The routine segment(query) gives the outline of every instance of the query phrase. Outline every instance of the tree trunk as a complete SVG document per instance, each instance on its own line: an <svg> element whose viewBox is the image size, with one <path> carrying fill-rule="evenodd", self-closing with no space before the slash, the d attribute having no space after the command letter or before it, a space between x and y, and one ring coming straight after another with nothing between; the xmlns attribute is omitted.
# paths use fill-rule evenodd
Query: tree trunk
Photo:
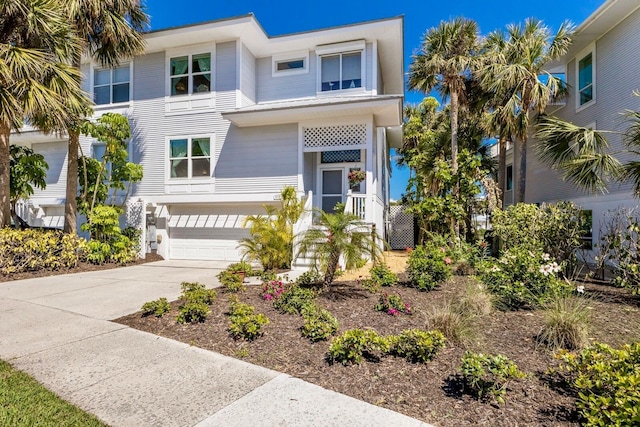
<svg viewBox="0 0 640 427"><path fill-rule="evenodd" d="M519 177L519 181L517 199L517 203L524 203L525 199L526 182L527 144L527 135L525 134L522 138L520 142L520 160Z"/></svg>
<svg viewBox="0 0 640 427"><path fill-rule="evenodd" d="M64 232L68 234L72 234L76 233L77 225L77 217L76 219L77 205L76 201L78 184L78 158L79 136L79 131L75 130L69 130L67 171L66 188L65 217L64 228Z"/></svg>
<svg viewBox="0 0 640 427"><path fill-rule="evenodd" d="M333 282L338 266L340 258L340 251L333 250L328 260L327 264L327 268L324 279L324 286L327 287Z"/></svg>
<svg viewBox="0 0 640 427"><path fill-rule="evenodd" d="M5 122L6 123L0 123L0 228L10 226L11 222L10 186L10 140L11 126Z"/></svg>
<svg viewBox="0 0 640 427"><path fill-rule="evenodd" d="M498 205L500 208L504 208L504 194L506 187L505 183L506 179L506 139L502 136L501 136L498 143L499 147L498 172L498 176L497 178L498 182L499 196Z"/></svg>

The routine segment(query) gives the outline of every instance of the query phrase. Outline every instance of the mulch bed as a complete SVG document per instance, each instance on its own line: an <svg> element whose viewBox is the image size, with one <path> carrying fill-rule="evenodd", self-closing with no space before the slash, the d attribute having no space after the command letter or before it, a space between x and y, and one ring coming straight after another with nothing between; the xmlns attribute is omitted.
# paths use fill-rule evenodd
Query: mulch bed
<svg viewBox="0 0 640 427"><path fill-rule="evenodd" d="M256 286L239 295L242 301L254 306L271 320L263 336L252 342L235 341L228 335L227 296L222 289L205 323L180 325L175 322L178 302L172 302L172 312L162 318L144 317L137 313L115 320L120 323L280 371L313 383L439 426L485 425L498 426L567 426L580 424L574 404L575 397L546 371L558 364L551 353L537 344L534 338L544 323L542 313L537 311L497 312L476 320L474 340L465 347L449 344L428 364L416 364L389 356L376 363L366 361L359 365L328 364L325 360L329 342L312 343L300 335L302 317L282 314L260 296L260 287ZM395 334L409 328L425 328L425 312L435 304L454 297L465 288L469 277L454 277L451 281L431 292L422 292L399 286L394 287L414 309L413 316L392 316L373 310L378 298L353 282L337 283L330 293L321 295L317 302L337 317L340 323L340 333L353 328L371 328L382 334ZM628 291L591 284L587 286L587 294L592 297L591 339L615 345L640 339L640 298L632 296ZM520 369L530 374L527 379L511 383L504 404L480 401L464 392L457 369L465 349L494 354L501 353L514 360Z"/></svg>
<svg viewBox="0 0 640 427"><path fill-rule="evenodd" d="M163 260L164 258L157 254L146 254L145 259L138 259L130 263L124 264L107 263L98 265L85 262L80 262L75 268L66 268L55 270L41 270L19 273L13 273L9 275L0 274L0 282L6 282L10 281L52 276L56 275L77 273L104 270L128 266Z"/></svg>

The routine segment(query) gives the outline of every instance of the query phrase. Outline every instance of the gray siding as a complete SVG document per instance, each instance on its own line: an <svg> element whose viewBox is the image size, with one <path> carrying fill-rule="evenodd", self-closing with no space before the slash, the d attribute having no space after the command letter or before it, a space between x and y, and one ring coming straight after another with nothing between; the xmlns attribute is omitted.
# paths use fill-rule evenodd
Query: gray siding
<svg viewBox="0 0 640 427"><path fill-rule="evenodd" d="M133 98L135 106L130 120L132 128L132 141L131 160L142 165L144 177L134 190L134 195L143 195L162 194L164 190L165 144L164 132L165 120L164 115L165 105L164 101L165 91L165 56L163 52L136 57L134 65L133 88Z"/></svg>
<svg viewBox="0 0 640 427"><path fill-rule="evenodd" d="M316 57L315 52L309 52L309 73L284 76L272 77L272 57L258 58L256 62L257 70L257 98L258 102L264 102L305 97L311 97L316 95Z"/></svg>
<svg viewBox="0 0 640 427"><path fill-rule="evenodd" d="M640 31L640 11L636 11L602 37L596 41L595 57L596 79L595 85L596 95L596 103L576 113L576 72L575 57L567 64L567 81L570 87L570 94L564 107L553 114L581 126L586 126L595 122L597 129L623 131L628 127L622 114L626 109L640 110L640 98L633 95L633 91L640 90L640 80L631 77L640 75ZM537 202L576 198L586 194L563 180L555 172L551 171L539 162L533 145L528 153L527 194L526 201ZM620 153L624 148L620 135L607 134L613 153ZM630 184L618 185L609 186L609 194L630 192ZM629 159L629 155L621 154L616 156L622 161Z"/></svg>
<svg viewBox="0 0 640 427"><path fill-rule="evenodd" d="M242 106L252 105L256 103L256 59L245 45L242 45L241 78L241 102Z"/></svg>
<svg viewBox="0 0 640 427"><path fill-rule="evenodd" d="M372 54L373 50L373 43L366 43L365 52L365 65L364 63L365 71L365 82L364 84L367 91L373 90L372 80L373 72L373 58Z"/></svg>
<svg viewBox="0 0 640 427"><path fill-rule="evenodd" d="M32 199L35 201L40 198L52 199L53 198L64 199L66 190L67 162L67 141L51 142L33 144L32 148L35 152L43 155L49 167L47 173L46 182L47 186L45 190L41 190L35 189Z"/></svg>
<svg viewBox="0 0 640 427"><path fill-rule="evenodd" d="M236 108L236 90L239 86L239 82L236 81L237 53L236 46L236 41L219 43L216 46L215 76L216 86L216 110L221 111Z"/></svg>
<svg viewBox="0 0 640 427"><path fill-rule="evenodd" d="M221 143L221 147L214 174L216 178L216 193L243 193L278 192L286 185L297 187L297 167L298 160L297 147L298 129L296 124L285 125L267 126L251 128L239 128L231 126L225 139Z"/></svg>

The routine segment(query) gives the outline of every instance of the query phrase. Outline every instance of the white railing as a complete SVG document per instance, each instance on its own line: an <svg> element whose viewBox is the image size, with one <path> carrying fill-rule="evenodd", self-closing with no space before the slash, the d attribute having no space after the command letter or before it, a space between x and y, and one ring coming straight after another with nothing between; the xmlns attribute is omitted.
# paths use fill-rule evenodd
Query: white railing
<svg viewBox="0 0 640 427"><path fill-rule="evenodd" d="M364 221L366 220L366 206L367 196L363 194L353 194L350 189L347 194L347 197L345 209L345 213L351 213L357 216Z"/></svg>

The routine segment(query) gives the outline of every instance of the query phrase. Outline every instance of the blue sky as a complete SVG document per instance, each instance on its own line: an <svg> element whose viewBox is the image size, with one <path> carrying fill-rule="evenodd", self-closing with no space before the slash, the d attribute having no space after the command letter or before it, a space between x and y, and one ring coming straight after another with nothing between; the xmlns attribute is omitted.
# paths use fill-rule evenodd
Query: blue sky
<svg viewBox="0 0 640 427"><path fill-rule="evenodd" d="M412 52L419 47L422 35L430 28L451 17L462 16L476 20L483 35L511 23L518 23L529 17L538 17L554 30L566 19L579 24L593 12L605 0L536 0L532 1L504 0L466 0L444 1L406 0L356 0L292 1L288 0L270 1L246 0L221 1L203 0L184 0L180 2L165 0L147 0L147 10L151 17L151 29L157 29L253 13L269 35L278 35L395 16L404 15L404 25L405 68L409 65ZM409 170L394 168L391 180L391 198L398 199L405 189ZM407 102L419 102L423 95L407 92L406 97Z"/></svg>

